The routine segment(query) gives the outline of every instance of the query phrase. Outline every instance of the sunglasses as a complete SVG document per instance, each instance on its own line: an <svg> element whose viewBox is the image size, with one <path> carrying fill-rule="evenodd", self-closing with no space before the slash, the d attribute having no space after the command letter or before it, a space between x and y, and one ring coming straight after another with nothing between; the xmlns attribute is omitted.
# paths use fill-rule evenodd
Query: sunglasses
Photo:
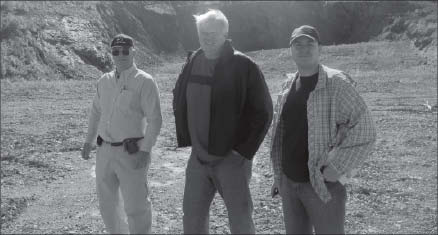
<svg viewBox="0 0 438 235"><path fill-rule="evenodd" d="M120 55L120 51L121 51L122 55L126 56L130 54L129 49L129 47L123 47L123 49L121 50L117 49L119 48L112 48L112 55L114 56L118 56Z"/></svg>
<svg viewBox="0 0 438 235"><path fill-rule="evenodd" d="M317 43L313 42L315 43L310 43L306 44L302 43L292 43L291 46L297 49L308 48L313 48L317 46Z"/></svg>

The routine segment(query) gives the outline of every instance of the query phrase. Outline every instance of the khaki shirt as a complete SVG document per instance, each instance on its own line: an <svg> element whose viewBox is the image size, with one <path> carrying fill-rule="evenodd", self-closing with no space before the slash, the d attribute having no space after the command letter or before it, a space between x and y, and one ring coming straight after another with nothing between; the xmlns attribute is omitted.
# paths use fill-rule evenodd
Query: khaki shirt
<svg viewBox="0 0 438 235"><path fill-rule="evenodd" d="M357 168L369 154L376 140L376 130L370 113L364 101L354 88L355 83L346 73L319 64L319 74L316 87L310 94L307 103L308 133L308 142L309 156L308 165L310 182L315 191L324 202L330 201L331 196L325 185L323 176L320 170L322 166L329 165L341 175L347 177L351 176ZM282 143L284 130L281 112L290 90L293 80L297 78L297 73L293 74L288 74L288 78L284 84L282 90L278 96L274 112L271 140L271 159L273 167L275 180L281 185L282 167L281 168L282 146L288 143Z"/></svg>
<svg viewBox="0 0 438 235"><path fill-rule="evenodd" d="M132 67L122 72L117 79L114 71L104 74L99 80L97 84L97 92L93 100L90 112L89 119L88 135L86 140L87 144L95 141L98 133L105 141L112 142L122 142L125 138L138 137L145 137L138 141L139 145L140 151L150 152L153 145L155 144L162 125L162 119L158 87L151 75L137 68L135 64Z"/></svg>

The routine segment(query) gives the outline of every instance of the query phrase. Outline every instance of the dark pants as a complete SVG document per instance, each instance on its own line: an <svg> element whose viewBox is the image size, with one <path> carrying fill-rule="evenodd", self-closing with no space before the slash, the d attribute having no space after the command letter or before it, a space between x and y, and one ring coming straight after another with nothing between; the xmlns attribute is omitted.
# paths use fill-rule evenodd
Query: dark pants
<svg viewBox="0 0 438 235"><path fill-rule="evenodd" d="M228 212L231 233L236 233L255 234L254 224L252 218L253 206L249 186L251 176L252 162L238 155L231 154L213 166L201 163L192 151L186 171L186 177L183 204L183 223L184 233L195 234L205 234L209 233L209 208L217 190L222 197Z"/></svg>
<svg viewBox="0 0 438 235"><path fill-rule="evenodd" d="M329 202L325 203L320 199L309 182L305 183L300 183L292 181L283 174L281 189L282 204L284 217L284 221L287 234L312 234L312 226L314 229L316 234L344 234L345 208L347 198L345 186L344 186L339 182L327 182L326 185L331 194L332 198Z"/></svg>

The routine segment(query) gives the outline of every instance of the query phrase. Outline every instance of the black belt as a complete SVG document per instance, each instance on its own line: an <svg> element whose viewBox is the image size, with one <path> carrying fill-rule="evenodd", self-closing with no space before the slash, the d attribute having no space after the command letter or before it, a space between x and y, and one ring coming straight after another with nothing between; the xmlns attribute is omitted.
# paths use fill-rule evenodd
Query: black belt
<svg viewBox="0 0 438 235"><path fill-rule="evenodd" d="M103 141L106 143L110 144L112 146L122 146L123 144L123 142L111 142Z"/></svg>
<svg viewBox="0 0 438 235"><path fill-rule="evenodd" d="M97 138L97 145L100 146L101 146L104 141L112 146L124 146L124 148L129 154L133 154L139 151L139 147L137 143L137 141L145 137L139 137L127 138L125 139L121 142L111 142L113 143L103 140L99 135Z"/></svg>
<svg viewBox="0 0 438 235"><path fill-rule="evenodd" d="M97 145L100 146L102 146L100 145L104 142L110 144L112 146L122 146L123 144L123 142L110 142L103 140L103 137L102 139L99 135L97 138Z"/></svg>

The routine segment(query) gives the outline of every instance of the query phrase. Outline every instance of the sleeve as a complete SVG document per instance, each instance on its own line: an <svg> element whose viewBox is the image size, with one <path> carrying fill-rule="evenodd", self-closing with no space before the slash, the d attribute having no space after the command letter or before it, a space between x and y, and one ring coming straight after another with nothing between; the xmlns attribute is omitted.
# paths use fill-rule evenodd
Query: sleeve
<svg viewBox="0 0 438 235"><path fill-rule="evenodd" d="M274 176L275 181L280 182L281 174L281 151L282 151L281 147L282 145L280 136L282 136L281 132L283 127L280 121L280 111L282 103L283 97L288 87L288 83L290 79L288 79L283 82L281 91L277 96L276 104L274 108L274 112L272 124L271 129L269 134L271 142L270 145L270 156L272 169ZM277 132L281 133L278 136Z"/></svg>
<svg viewBox="0 0 438 235"><path fill-rule="evenodd" d="M273 109L272 100L266 83L263 75L258 66L250 60L247 87L247 97L245 106L247 106L249 114L249 131L248 138L237 146L235 150L248 159L252 159L254 155L263 141L272 121Z"/></svg>
<svg viewBox="0 0 438 235"><path fill-rule="evenodd" d="M88 133L85 142L88 143L92 144L96 138L99 123L101 114L101 108L99 100L100 99L99 88L99 83L97 83L96 93L94 97L91 105L89 117L88 122Z"/></svg>
<svg viewBox="0 0 438 235"><path fill-rule="evenodd" d="M162 124L162 117L160 103L159 92L158 87L155 81L151 78L144 80L141 92L141 106L147 122L144 138L139 141L141 151L150 152L152 148L155 144L161 128Z"/></svg>
<svg viewBox="0 0 438 235"><path fill-rule="evenodd" d="M270 130L267 135L270 137L271 143L271 147L272 145L272 144L275 132L275 128L277 127L279 119L280 111L282 103L283 96L286 92L289 86L288 85L290 81L290 79L288 78L282 82L281 89L277 96L275 104L273 111L273 117L271 126Z"/></svg>
<svg viewBox="0 0 438 235"><path fill-rule="evenodd" d="M337 104L336 117L338 129L338 135L343 135L337 140L339 141L332 151L328 164L341 175L348 173L360 165L364 161L371 151L376 139L376 130L370 113L364 101L351 84L344 81L343 80L338 88L338 93L336 99Z"/></svg>

